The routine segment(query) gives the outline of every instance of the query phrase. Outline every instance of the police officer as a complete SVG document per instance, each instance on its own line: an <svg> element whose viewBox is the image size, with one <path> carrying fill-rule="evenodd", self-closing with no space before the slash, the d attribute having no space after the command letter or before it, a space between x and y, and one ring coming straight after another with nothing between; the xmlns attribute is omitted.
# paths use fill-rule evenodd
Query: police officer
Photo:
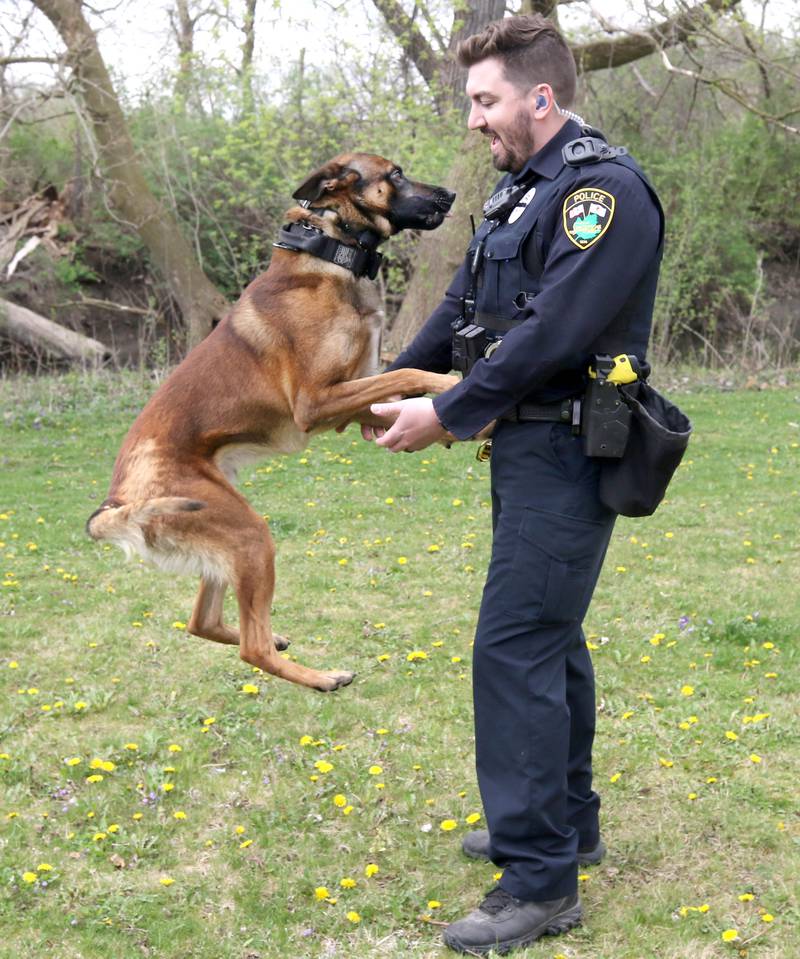
<svg viewBox="0 0 800 959"><path fill-rule="evenodd" d="M612 148L567 111L575 96L576 76L573 55L553 24L536 14L497 21L460 45L459 62L468 69L469 127L487 136L495 169L507 172L485 210L486 217L443 300L411 344L392 365L447 372L455 361L467 373L457 386L435 398L413 398L372 407L392 427L364 435L392 451L417 451L446 436L468 439L496 420L491 457L493 545L475 638L473 672L477 774L489 831L466 836L465 852L490 859L504 870L499 883L472 914L448 926L443 939L453 949L478 953L528 944L546 933L563 932L582 920L577 887L577 863L599 862L605 851L599 832L599 798L593 790L591 758L595 713L593 670L581 625L599 574L616 516L598 500L598 462L586 456L574 422L593 353L632 354L644 360L661 255L664 216L654 191L626 151Z"/></svg>

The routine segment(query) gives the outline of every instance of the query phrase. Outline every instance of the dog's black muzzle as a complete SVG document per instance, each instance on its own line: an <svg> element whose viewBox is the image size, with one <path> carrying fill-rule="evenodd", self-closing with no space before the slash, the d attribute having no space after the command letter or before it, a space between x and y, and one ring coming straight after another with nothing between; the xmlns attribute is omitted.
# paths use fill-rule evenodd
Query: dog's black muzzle
<svg viewBox="0 0 800 959"><path fill-rule="evenodd" d="M408 190L398 193L388 218L397 232L404 229L433 230L441 224L456 198L456 194L442 187L433 187L423 184L409 183Z"/></svg>

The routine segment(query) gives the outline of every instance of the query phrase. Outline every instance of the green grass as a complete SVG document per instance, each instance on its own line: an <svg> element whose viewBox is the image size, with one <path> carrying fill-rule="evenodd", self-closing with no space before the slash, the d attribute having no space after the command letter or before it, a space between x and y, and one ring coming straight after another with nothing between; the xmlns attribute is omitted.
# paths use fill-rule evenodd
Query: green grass
<svg viewBox="0 0 800 959"><path fill-rule="evenodd" d="M0 627L0 780L1 956L233 958L440 956L439 924L459 918L492 883L494 867L466 860L458 850L467 815L482 812L473 770L470 685L471 641L490 541L488 466L476 462L472 445L395 457L360 441L355 431L315 438L308 454L266 462L241 476L247 496L269 519L279 548L274 628L293 639L290 654L309 666L356 669L354 685L326 697L253 672L234 652L185 633L196 583L163 575L86 539L82 524L105 494L116 448L152 385L138 378L73 377L3 381ZM542 941L526 954L547 959L695 959L741 955L786 959L797 953L798 813L797 809L800 460L800 398L797 385L756 391L697 388L676 397L695 422L696 434L666 502L650 520L620 520L586 626L597 668L599 717L595 766L609 856L581 880L586 923L566 936ZM733 927L741 940L726 945L720 935ZM315 898L324 885L335 902Z"/></svg>

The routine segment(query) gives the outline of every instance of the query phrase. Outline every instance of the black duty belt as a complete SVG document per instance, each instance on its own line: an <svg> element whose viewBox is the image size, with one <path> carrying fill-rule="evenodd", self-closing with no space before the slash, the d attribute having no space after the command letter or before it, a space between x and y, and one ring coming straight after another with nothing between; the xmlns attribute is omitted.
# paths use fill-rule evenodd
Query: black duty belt
<svg viewBox="0 0 800 959"><path fill-rule="evenodd" d="M568 398L557 403L541 404L523 402L515 406L500 417L503 421L520 422L559 422L569 425L577 432L580 427L580 412L581 402L580 398Z"/></svg>

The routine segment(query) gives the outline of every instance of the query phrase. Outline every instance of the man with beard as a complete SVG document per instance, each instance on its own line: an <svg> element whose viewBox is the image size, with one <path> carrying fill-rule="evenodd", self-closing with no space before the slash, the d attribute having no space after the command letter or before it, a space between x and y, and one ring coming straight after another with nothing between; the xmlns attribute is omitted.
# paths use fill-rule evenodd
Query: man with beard
<svg viewBox="0 0 800 959"><path fill-rule="evenodd" d="M463 851L503 867L502 879L476 910L444 931L445 943L462 952L504 951L575 926L583 914L577 891L577 864L599 863L606 850L599 833L599 798L593 789L591 757L595 722L594 674L581 625L597 581L616 516L598 497L599 464L584 454L575 400L584 395L594 354L633 354L644 362L662 249L663 213L652 187L624 149L612 148L568 109L575 95L576 73L572 54L554 25L538 15L503 18L461 44L458 61L468 68L469 127L488 137L494 166L507 173L484 209L485 217L443 301L391 368L411 367L441 372L460 367L464 380L436 398L414 398L373 407L392 427L363 434L392 451L416 451L448 435L468 439L496 420L491 456L493 543L474 644L473 672L477 774L489 831L468 834Z"/></svg>

